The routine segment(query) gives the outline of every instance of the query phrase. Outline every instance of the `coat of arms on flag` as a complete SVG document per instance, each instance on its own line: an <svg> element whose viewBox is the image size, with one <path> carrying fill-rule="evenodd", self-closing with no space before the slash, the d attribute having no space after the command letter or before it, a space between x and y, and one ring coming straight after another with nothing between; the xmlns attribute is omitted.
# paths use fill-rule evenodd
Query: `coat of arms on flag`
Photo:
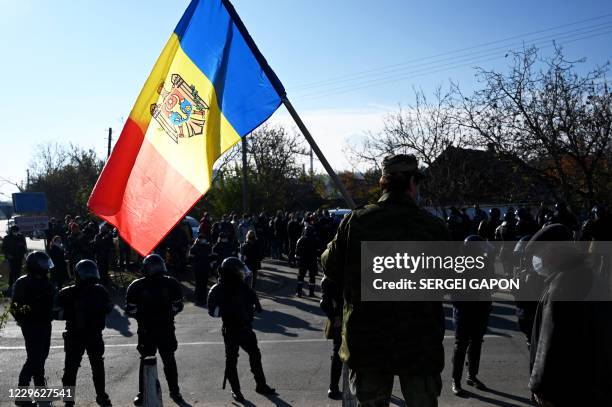
<svg viewBox="0 0 612 407"><path fill-rule="evenodd" d="M152 104L150 108L151 114L156 120L164 131L174 142L178 144L180 138L199 136L203 133L205 121L205 113L209 107L200 97L194 85L188 85L179 74L171 74L169 90L166 86L166 83L161 83L157 91L161 98L161 103L157 104Z"/></svg>

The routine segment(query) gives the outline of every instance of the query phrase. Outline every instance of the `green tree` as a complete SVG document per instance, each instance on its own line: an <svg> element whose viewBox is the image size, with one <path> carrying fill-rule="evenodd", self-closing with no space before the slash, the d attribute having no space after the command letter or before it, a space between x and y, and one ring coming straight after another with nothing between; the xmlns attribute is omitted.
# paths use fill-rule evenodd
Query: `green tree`
<svg viewBox="0 0 612 407"><path fill-rule="evenodd" d="M48 143L37 146L30 165L32 170L30 183L27 187L27 191L44 192L47 197L49 215L59 217L67 214L87 214L87 201L104 164L97 156L93 150L87 150L75 145L62 145L54 143Z"/></svg>

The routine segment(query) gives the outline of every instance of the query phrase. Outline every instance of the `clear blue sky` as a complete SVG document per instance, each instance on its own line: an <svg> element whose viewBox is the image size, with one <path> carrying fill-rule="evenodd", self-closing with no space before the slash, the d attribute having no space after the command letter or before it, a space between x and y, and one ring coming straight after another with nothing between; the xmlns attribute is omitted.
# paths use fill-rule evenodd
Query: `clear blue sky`
<svg viewBox="0 0 612 407"><path fill-rule="evenodd" d="M474 86L473 66L503 69L509 61L503 58L507 49L524 41L550 47L553 37L563 44L569 57L587 57L586 69L607 62L612 52L612 0L555 1L411 1L389 0L377 2L369 0L234 0L234 5L263 53L284 84L290 97L335 166L343 169L350 166L340 151L344 142L367 131L380 128L380 120L385 113L412 101L412 88L418 86L429 92L437 85L456 79L468 93ZM2 99L0 103L1 139L0 177L22 180L35 145L49 141L70 142L93 148L103 157L106 150L106 129L112 126L118 136L122 117L127 117L141 87L162 48L187 5L189 0L89 1L55 0L0 0L0 28ZM509 38L515 39L454 53L450 52ZM288 123L285 111L281 110L272 120ZM0 193L10 192L10 187L3 186ZM557 26L554 30L528 35Z"/></svg>

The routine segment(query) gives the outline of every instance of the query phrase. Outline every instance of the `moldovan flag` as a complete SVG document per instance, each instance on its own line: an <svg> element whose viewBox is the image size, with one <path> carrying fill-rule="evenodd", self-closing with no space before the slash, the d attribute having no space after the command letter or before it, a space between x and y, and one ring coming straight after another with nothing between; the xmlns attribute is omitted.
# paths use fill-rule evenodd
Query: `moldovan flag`
<svg viewBox="0 0 612 407"><path fill-rule="evenodd" d="M133 108L114 149L93 190L87 205L93 212L118 228L120 235L140 254L147 255L185 215L210 187L212 180L212 167L217 158L272 115L285 97L284 88L259 51L228 0L192 0L157 60Z"/></svg>

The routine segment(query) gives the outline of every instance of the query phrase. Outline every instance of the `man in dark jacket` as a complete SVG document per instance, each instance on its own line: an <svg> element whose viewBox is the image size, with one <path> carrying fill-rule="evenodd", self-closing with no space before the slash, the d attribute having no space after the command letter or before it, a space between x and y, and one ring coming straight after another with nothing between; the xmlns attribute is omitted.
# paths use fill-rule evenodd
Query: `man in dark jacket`
<svg viewBox="0 0 612 407"><path fill-rule="evenodd" d="M443 343L445 326L442 304L438 302L361 302L361 242L402 240L423 241L450 241L450 235L443 222L417 206L418 182L421 177L415 157L410 155L396 155L384 158L380 183L383 193L378 202L356 209L343 220L334 239L330 243L321 258L325 276L342 291L345 301L343 316L342 342L340 356L350 369L351 392L356 398L359 405L389 405L395 375L399 376L402 391L407 405L422 406L436 406L441 389L441 372L444 365L444 352Z"/></svg>
<svg viewBox="0 0 612 407"><path fill-rule="evenodd" d="M289 219L287 226L288 245L289 249L288 256L289 265L294 267L295 263L295 250L297 241L300 237L302 233L302 226L295 213L291 213Z"/></svg>
<svg viewBox="0 0 612 407"><path fill-rule="evenodd" d="M223 322L222 330L224 339L226 356L225 377L229 382L232 389L232 397L239 402L245 401L241 391L237 368L238 353L240 346L249 356L250 367L256 382L256 392L265 395L271 395L276 394L275 390L267 385L261 361L261 353L257 345L257 339L252 327L252 323L255 311L261 312L261 306L255 292L244 282L245 276L249 271L241 260L235 257L229 257L223 261L219 270L220 278L219 283L211 288L208 298L208 313L214 317L221 317Z"/></svg>
<svg viewBox="0 0 612 407"><path fill-rule="evenodd" d="M106 223L101 228L100 233L97 234L94 239L95 259L99 270L101 281L104 285L108 285L110 283L109 274L110 261L111 255L114 250L114 244L112 230L111 226Z"/></svg>
<svg viewBox="0 0 612 407"><path fill-rule="evenodd" d="M24 235L19 232L19 227L14 225L9 228L9 233L4 238L2 244L2 249L9 265L9 279L8 283L10 289L20 275L24 257L27 251L26 241Z"/></svg>
<svg viewBox="0 0 612 407"><path fill-rule="evenodd" d="M167 270L163 260L158 254L152 254L143 259L142 268L144 277L133 281L128 288L126 294L126 315L136 318L138 325L138 344L137 348L141 356L139 375L139 392L134 401L134 405L143 405L143 379L144 359L149 356L155 356L158 350L162 360L171 398L178 404L184 404L179 387L177 366L174 354L178 346L175 334L174 316L183 310L183 297L180 283L174 278L167 276Z"/></svg>
<svg viewBox="0 0 612 407"><path fill-rule="evenodd" d="M20 373L18 385L28 387L32 378L35 386L45 386L45 362L49 352L50 345L53 302L55 290L48 278L48 273L53 264L46 253L38 251L29 254L26 260L26 275L19 278L14 285L10 310L21 330L24 337L26 350L26 360Z"/></svg>
<svg viewBox="0 0 612 407"><path fill-rule="evenodd" d="M478 298L472 298L466 302L462 292L450 293L453 306L453 320L455 327L455 343L453 351L451 391L458 396L464 395L461 383L465 361L467 356L468 373L467 384L481 390L487 389L485 385L477 377L479 370L480 361L483 338L487 329L492 302L490 293L482 292ZM470 235L465 239L462 254L466 256L475 257L484 252L491 254L495 248L478 235ZM485 270L489 276L493 276L494 262L487 257Z"/></svg>
<svg viewBox="0 0 612 407"><path fill-rule="evenodd" d="M174 228L167 237L168 247L171 263L171 270L175 276L181 275L185 272L186 268L187 252L190 240L186 232L179 222Z"/></svg>
<svg viewBox="0 0 612 407"><path fill-rule="evenodd" d="M242 245L240 249L241 258L252 273L251 287L254 289L257 279L259 270L261 267L261 262L263 258L261 251L261 247L256 236L255 231L251 230L246 233L246 241Z"/></svg>
<svg viewBox="0 0 612 407"><path fill-rule="evenodd" d="M236 247L234 243L229 238L228 234L222 231L219 235L218 239L212 248L212 251L216 257L217 261L219 265L225 258L236 256Z"/></svg>
<svg viewBox="0 0 612 407"><path fill-rule="evenodd" d="M209 276L211 269L210 263L214 260L211 251L211 247L204 232L200 232L197 240L195 241L190 249L189 254L191 260L195 281L195 288L194 293L196 300L196 304L200 306L205 306L207 301L208 287L207 287Z"/></svg>
<svg viewBox="0 0 612 407"><path fill-rule="evenodd" d="M75 386L78 371L84 352L87 351L90 362L97 403L102 406L112 406L109 397L105 390L104 347L102 332L105 327L106 316L113 308L107 291L100 283L100 277L97 265L91 260L82 260L75 266L76 285L68 286L61 290L56 298L54 312L57 320L66 320L66 329L63 335L64 340L65 360L64 374L62 378L62 386ZM74 401L66 402L67 406L74 405Z"/></svg>
<svg viewBox="0 0 612 407"><path fill-rule="evenodd" d="M571 230L563 224L552 224L545 227L533 236L526 249L531 256L534 270L545 278L546 287L537 307L531 342L531 372L529 387L540 406L568 407L572 406L612 406L612 324L610 318L610 302L586 302L587 296L593 286L594 276L585 259L573 243Z"/></svg>
<svg viewBox="0 0 612 407"><path fill-rule="evenodd" d="M298 241L296 247L296 257L299 269L297 280L296 293L298 297L303 297L303 292L302 290L306 273L309 273L309 297L315 297L315 289L316 277L318 270L318 260L321 250L321 242L315 230L312 226L306 226L302 236Z"/></svg>
<svg viewBox="0 0 612 407"><path fill-rule="evenodd" d="M57 235L53 237L47 250L47 252L53 263L54 267L50 270L51 278L51 282L55 285L57 289L61 289L69 278L66 264L64 247L60 236Z"/></svg>

